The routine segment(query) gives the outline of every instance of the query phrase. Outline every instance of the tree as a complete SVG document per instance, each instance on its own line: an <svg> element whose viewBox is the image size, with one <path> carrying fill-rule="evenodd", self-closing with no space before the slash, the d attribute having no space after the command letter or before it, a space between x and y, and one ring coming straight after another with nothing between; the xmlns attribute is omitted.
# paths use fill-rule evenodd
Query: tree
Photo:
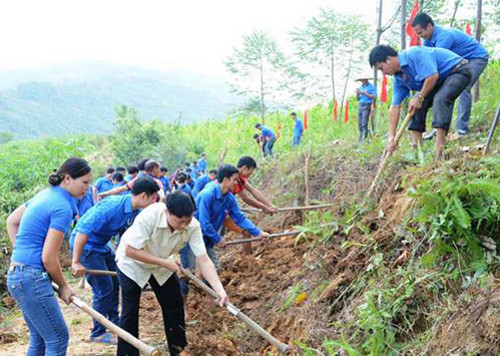
<svg viewBox="0 0 500 356"><path fill-rule="evenodd" d="M260 115L263 122L266 110L266 96L271 93L273 88L277 89L280 83L284 80L286 65L286 60L284 55L279 49L277 44L266 32L255 30L251 34L243 36L243 43L240 49L235 48L232 56L224 63L229 72L233 74L233 82L230 84L232 92L255 99L258 97L260 102Z"/></svg>

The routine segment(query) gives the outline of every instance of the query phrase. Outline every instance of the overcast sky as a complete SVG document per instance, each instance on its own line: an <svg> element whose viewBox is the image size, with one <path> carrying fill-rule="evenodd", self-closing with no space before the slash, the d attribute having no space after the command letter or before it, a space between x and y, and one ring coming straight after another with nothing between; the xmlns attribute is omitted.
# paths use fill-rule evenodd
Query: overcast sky
<svg viewBox="0 0 500 356"><path fill-rule="evenodd" d="M33 69L42 66L78 61L107 61L165 70L184 68L216 74L224 73L222 62L241 41L243 35L255 29L265 29L286 49L289 31L295 26L301 26L322 7L333 7L336 11L362 15L371 24L375 25L377 0L315 0L301 1L279 0L196 0L192 1L152 0L88 0L84 1L68 0L13 0L2 2L0 6L0 70L21 69ZM388 5L386 16L394 10L387 0Z"/></svg>

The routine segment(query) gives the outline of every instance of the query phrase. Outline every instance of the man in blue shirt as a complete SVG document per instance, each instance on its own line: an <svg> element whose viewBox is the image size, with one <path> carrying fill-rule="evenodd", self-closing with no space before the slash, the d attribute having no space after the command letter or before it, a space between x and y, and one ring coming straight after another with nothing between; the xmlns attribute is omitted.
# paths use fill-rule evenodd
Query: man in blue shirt
<svg viewBox="0 0 500 356"><path fill-rule="evenodd" d="M362 142L368 138L369 133L368 124L371 111L371 106L374 101L376 97L376 91L374 85L368 82L372 78L363 77L356 80L361 82L362 84L360 88L356 89L356 94L358 102L358 125L360 134L359 135L359 142Z"/></svg>
<svg viewBox="0 0 500 356"><path fill-rule="evenodd" d="M432 126L437 129L436 147L438 158L442 158L445 139L451 123L454 102L471 81L471 72L467 61L456 54L446 49L415 46L403 51L398 54L392 47L385 45L378 45L371 50L369 58L370 65L385 74L394 76L393 97L390 112L388 153L392 154L395 149L395 135L400 116L400 111L403 100L409 96L411 91L419 91L409 102L409 112L414 114L408 128L412 131L412 144L414 148L421 144L422 134L425 130L426 116L429 109L433 106L434 116L432 122Z"/></svg>
<svg viewBox="0 0 500 356"><path fill-rule="evenodd" d="M106 175L98 179L95 185L97 189L98 194L101 193L108 191L112 189L114 185L112 181L112 176L115 171L114 167L109 167L106 172Z"/></svg>
<svg viewBox="0 0 500 356"><path fill-rule="evenodd" d="M225 238L221 237L219 231L227 215L231 216L231 220L244 230L249 232L253 236L267 237L268 234L258 229L241 211L235 197L230 191L237 185L239 172L236 167L229 165L223 165L219 171L217 177L217 182L204 190L197 196L196 201L197 210L195 216L200 223L207 251L215 265L219 266L215 250L215 245L225 247Z"/></svg>
<svg viewBox="0 0 500 356"><path fill-rule="evenodd" d="M303 124L301 119L299 118L295 112L292 112L291 115L292 119L294 119L295 123L293 134L293 139L292 146L298 146L300 143L304 128L303 129Z"/></svg>
<svg viewBox="0 0 500 356"><path fill-rule="evenodd" d="M113 196L103 200L89 210L81 217L74 230L70 242L70 247L73 252L72 269L74 274L84 276L86 268L91 269L116 271L115 256L108 243L112 237L122 233L131 225L140 210L157 201L159 186L152 178L145 177L137 180L133 187L131 195ZM99 276L87 275L87 280L92 287L93 295L93 308L116 324L118 320L118 284L116 279L109 276ZM113 343L114 338L106 332L106 328L95 320L90 337L90 341Z"/></svg>
<svg viewBox="0 0 500 356"><path fill-rule="evenodd" d="M168 171L169 170L165 167L161 167L160 170L160 175L158 178L161 182L163 186L163 189L165 193L165 195L170 192L170 185L168 177L167 178L166 174Z"/></svg>
<svg viewBox="0 0 500 356"><path fill-rule="evenodd" d="M489 53L476 39L457 29L451 28L445 28L435 25L431 17L425 13L421 13L416 16L412 22L412 26L417 34L424 39L424 46L431 47L445 48L468 60L472 76L470 83L460 96L458 102L457 132L460 136L468 134L471 109L471 89L478 80L479 77L487 66L489 58Z"/></svg>
<svg viewBox="0 0 500 356"><path fill-rule="evenodd" d="M202 176L198 179L197 180L195 185L191 192L192 198L196 198L198 194L202 191L207 184L215 180L218 172L218 171L214 169L209 171L209 173Z"/></svg>
<svg viewBox="0 0 500 356"><path fill-rule="evenodd" d="M255 128L260 131L262 136L264 139L264 157L270 156L274 158L273 148L276 140L276 137L274 132L266 126L261 125L263 124L257 123L259 124L256 124Z"/></svg>
<svg viewBox="0 0 500 356"><path fill-rule="evenodd" d="M207 164L206 155L207 154L203 153L201 158L198 161L198 169L203 173L205 173L207 170Z"/></svg>

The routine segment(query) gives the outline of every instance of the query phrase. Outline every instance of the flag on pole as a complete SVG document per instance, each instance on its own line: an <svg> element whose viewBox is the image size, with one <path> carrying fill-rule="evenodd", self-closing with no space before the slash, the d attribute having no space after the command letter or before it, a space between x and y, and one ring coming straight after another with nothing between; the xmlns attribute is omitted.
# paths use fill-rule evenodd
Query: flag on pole
<svg viewBox="0 0 500 356"><path fill-rule="evenodd" d="M344 122L347 123L348 123L349 119L349 102L347 99L346 104L345 111Z"/></svg>
<svg viewBox="0 0 500 356"><path fill-rule="evenodd" d="M380 99L382 103L386 103L387 101L387 95L388 97L387 88L387 79L386 75L383 75L382 82L381 94Z"/></svg>
<svg viewBox="0 0 500 356"><path fill-rule="evenodd" d="M409 21L407 22L406 31L410 38L410 47L420 45L420 41L417 34L414 30L411 24L418 13L419 11L419 5L418 0L415 0L415 2L411 11Z"/></svg>
<svg viewBox="0 0 500 356"><path fill-rule="evenodd" d="M335 99L333 110L333 121L336 122L338 117L338 103Z"/></svg>
<svg viewBox="0 0 500 356"><path fill-rule="evenodd" d="M465 31L467 35L472 36L472 30L470 24L469 20L468 22L467 20L466 29Z"/></svg>
<svg viewBox="0 0 500 356"><path fill-rule="evenodd" d="M305 131L308 127L308 113L307 108L304 112L304 129Z"/></svg>

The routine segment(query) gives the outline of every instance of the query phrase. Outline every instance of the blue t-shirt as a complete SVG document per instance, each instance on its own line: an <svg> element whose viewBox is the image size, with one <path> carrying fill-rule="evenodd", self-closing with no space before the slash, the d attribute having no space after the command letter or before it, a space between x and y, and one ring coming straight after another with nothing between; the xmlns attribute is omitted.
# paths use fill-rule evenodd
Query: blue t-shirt
<svg viewBox="0 0 500 356"><path fill-rule="evenodd" d="M272 139L275 138L275 135L273 131L266 126L262 126L261 129L262 127L261 135L264 137L268 137Z"/></svg>
<svg viewBox="0 0 500 356"><path fill-rule="evenodd" d="M26 203L27 207L22 217L15 244L12 254L12 261L18 263L45 270L42 261L42 251L49 228L67 234L70 228L71 222L78 212L76 204L76 199L72 197L68 191L60 187L52 187L36 194L31 200Z"/></svg>
<svg viewBox="0 0 500 356"><path fill-rule="evenodd" d="M77 200L78 215L81 217L95 204L93 194L93 187L89 186L88 190L82 198L78 199Z"/></svg>
<svg viewBox="0 0 500 356"><path fill-rule="evenodd" d="M394 74L394 92L392 101L392 105L400 105L409 94L411 90L421 90L424 82L426 78L438 72L440 81L444 80L452 70L463 58L454 53L449 50L441 48L434 48L414 46L399 53L398 56L403 74Z"/></svg>
<svg viewBox="0 0 500 356"><path fill-rule="evenodd" d="M98 193L102 193L110 190L113 189L114 186L112 181L110 180L105 176L98 179L95 185L97 189Z"/></svg>
<svg viewBox="0 0 500 356"><path fill-rule="evenodd" d="M77 233L79 232L89 237L83 249L98 252L107 252L110 248L106 245L112 237L123 233L133 222L136 216L139 214L140 210L133 210L132 203L132 194L122 196L111 196L101 201L89 210L79 221L73 231L70 241L70 247L73 251L74 241Z"/></svg>
<svg viewBox="0 0 500 356"><path fill-rule="evenodd" d="M207 184L211 182L210 178L208 174L206 174L197 179L197 180L194 188L192 189L191 194L193 197L194 198L204 189Z"/></svg>
<svg viewBox="0 0 500 356"><path fill-rule="evenodd" d="M371 95L376 95L376 92L374 84L368 83L366 85L362 85L359 89L361 90L359 91L365 92ZM371 104L374 100L363 94L360 94L358 98L358 102L360 103Z"/></svg>
<svg viewBox="0 0 500 356"><path fill-rule="evenodd" d="M488 52L476 39L457 29L451 28L444 28L440 26L435 26L432 38L424 41L424 46L444 48L449 50L466 59L488 58L490 56Z"/></svg>
<svg viewBox="0 0 500 356"><path fill-rule="evenodd" d="M302 135L303 131L303 124L300 118L297 117L295 120L294 133L292 134L296 137L300 137Z"/></svg>
<svg viewBox="0 0 500 356"><path fill-rule="evenodd" d="M196 202L197 209L195 213L195 217L200 223L206 247L212 247L222 239L218 232L228 213L234 223L254 236L258 236L260 231L241 211L234 195L230 191L223 195L220 184L214 184L206 187L197 197Z"/></svg>

